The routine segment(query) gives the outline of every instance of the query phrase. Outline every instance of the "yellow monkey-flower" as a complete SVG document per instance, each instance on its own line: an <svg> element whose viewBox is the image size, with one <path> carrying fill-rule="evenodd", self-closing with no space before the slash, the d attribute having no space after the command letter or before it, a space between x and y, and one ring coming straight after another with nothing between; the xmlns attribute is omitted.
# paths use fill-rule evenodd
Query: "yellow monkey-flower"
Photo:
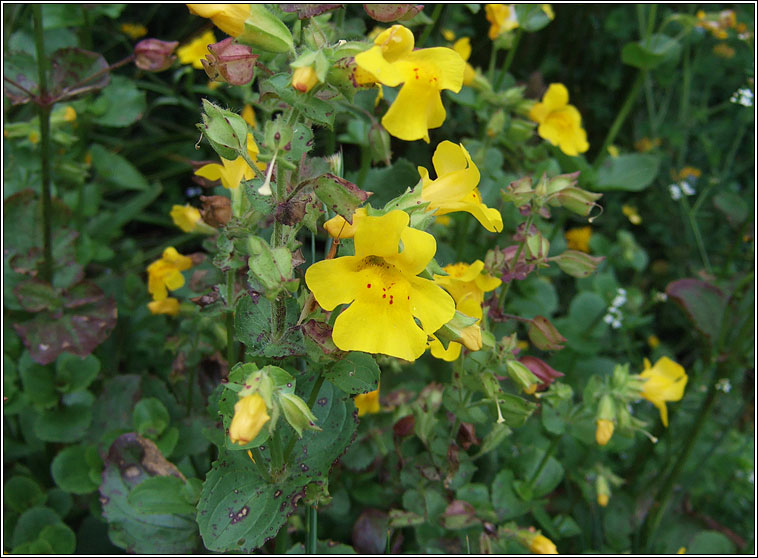
<svg viewBox="0 0 758 558"><path fill-rule="evenodd" d="M223 186L228 189L232 190L237 188L243 179L249 180L255 177L255 173L242 157L238 157L233 161L221 158L222 164L213 163L205 165L196 171L195 174L204 178L211 180L221 180ZM256 162L259 150L252 136L249 132L247 138L247 150L251 160ZM256 163L258 167L261 171L266 169L265 163Z"/></svg>
<svg viewBox="0 0 758 558"><path fill-rule="evenodd" d="M465 62L458 53L449 48L441 47L414 50L414 37L412 31L401 25L395 25L376 36L373 47L355 56L355 61L358 67L372 74L377 82L393 87L403 84L394 102L382 119L382 124L391 135L407 141L422 139L429 143L428 129L442 126L446 116L441 97L441 90L448 89L458 93L463 85Z"/></svg>
<svg viewBox="0 0 758 558"><path fill-rule="evenodd" d="M644 359L644 369L640 377L646 380L642 388L642 396L658 408L662 423L667 427L668 421L666 401L681 401L688 378L683 367L674 361L664 356L659 359L652 368L649 359Z"/></svg>
<svg viewBox="0 0 758 558"><path fill-rule="evenodd" d="M538 134L544 139L557 146L567 155L574 156L587 151L589 147L585 130L581 127L581 115L576 108L568 103L569 95L565 86L559 83L555 83L550 85L541 102L534 105L531 110L529 116L532 120L539 123Z"/></svg>
<svg viewBox="0 0 758 558"><path fill-rule="evenodd" d="M418 171L422 180L422 200L430 202L427 211L436 210L436 215L443 215L454 212L463 211L470 213L490 232L500 232L504 229L500 212L494 208L488 208L483 202L477 186L481 176L465 147L446 140L438 145L432 159L437 178L432 181L426 168L418 166Z"/></svg>
<svg viewBox="0 0 758 558"><path fill-rule="evenodd" d="M185 280L181 272L188 269L192 266L192 261L189 257L179 254L176 249L172 247L167 247L163 253L161 259L150 264L147 269L148 275L148 291L152 294L154 301L161 301L167 298L168 295L167 290L175 290L180 288L184 285Z"/></svg>
<svg viewBox="0 0 758 558"><path fill-rule="evenodd" d="M308 268L305 275L306 282L320 306L329 311L341 304L350 304L336 319L333 329L333 342L342 350L384 354L412 361L421 356L426 349L428 336L452 318L455 312L454 300L433 281L416 276L424 270L436 251L436 241L431 234L408 227L409 217L404 211L396 210L379 217L366 216L357 221L354 239L355 255L317 262ZM420 328L414 318L420 320Z"/></svg>

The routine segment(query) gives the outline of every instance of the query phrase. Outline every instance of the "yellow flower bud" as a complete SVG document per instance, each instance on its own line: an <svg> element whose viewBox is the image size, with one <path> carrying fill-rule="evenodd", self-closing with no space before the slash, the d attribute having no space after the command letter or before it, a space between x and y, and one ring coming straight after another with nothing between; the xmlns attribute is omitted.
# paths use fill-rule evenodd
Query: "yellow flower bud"
<svg viewBox="0 0 758 558"><path fill-rule="evenodd" d="M185 232L189 233L194 231L198 223L203 221L200 211L196 208L189 205L182 206L178 205L173 205L171 210L170 215L175 225Z"/></svg>
<svg viewBox="0 0 758 558"><path fill-rule="evenodd" d="M259 394L255 393L242 398L242 399L235 404L232 422L229 428L229 437L232 442L242 445L249 443L257 436L264 424L270 420L263 398Z"/></svg>
<svg viewBox="0 0 758 558"><path fill-rule="evenodd" d="M535 536L529 546L530 551L536 554L558 554L557 548L553 542L549 539L543 535L539 534L540 535Z"/></svg>
<svg viewBox="0 0 758 558"><path fill-rule="evenodd" d="M613 434L614 430L614 424L612 421L605 419L598 419L596 422L597 425L596 430L596 440L597 444L601 446L605 446L610 440Z"/></svg>
<svg viewBox="0 0 758 558"><path fill-rule="evenodd" d="M152 314L167 314L175 317L179 312L180 307L179 302L176 298L169 297L161 300L152 301L147 305Z"/></svg>
<svg viewBox="0 0 758 558"><path fill-rule="evenodd" d="M310 91L319 81L315 71L311 66L305 66L294 69L292 80L292 87L303 93Z"/></svg>
<svg viewBox="0 0 758 558"><path fill-rule="evenodd" d="M606 507L609 501L609 496L606 494L598 494L597 498L597 502L599 506L604 507Z"/></svg>

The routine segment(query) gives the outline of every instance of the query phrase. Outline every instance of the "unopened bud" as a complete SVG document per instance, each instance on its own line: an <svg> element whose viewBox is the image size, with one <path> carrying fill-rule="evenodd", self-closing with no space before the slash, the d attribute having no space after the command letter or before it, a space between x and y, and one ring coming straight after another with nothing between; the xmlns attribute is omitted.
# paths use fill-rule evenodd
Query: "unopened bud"
<svg viewBox="0 0 758 558"><path fill-rule="evenodd" d="M250 4L250 14L244 23L244 29L237 39L242 43L271 52L287 52L295 49L291 33L287 26L272 13L262 4Z"/></svg>
<svg viewBox="0 0 758 558"><path fill-rule="evenodd" d="M305 93L311 90L319 81L315 71L311 66L302 66L294 69L291 82L292 87L301 93Z"/></svg>
<svg viewBox="0 0 758 558"><path fill-rule="evenodd" d="M550 244L546 237L545 237L539 232L536 233L529 236L526 240L526 248L527 258L531 260L545 260L549 252Z"/></svg>
<svg viewBox="0 0 758 558"><path fill-rule="evenodd" d="M533 135L537 124L520 118L513 118L506 132L506 138L511 142L518 144L523 143L530 139Z"/></svg>
<svg viewBox="0 0 758 558"><path fill-rule="evenodd" d="M456 310L453 318L439 329L435 334L442 344L445 346L452 341L460 343L467 347L469 350L476 351L482 348L481 330L477 324L478 320Z"/></svg>
<svg viewBox="0 0 758 558"><path fill-rule="evenodd" d="M176 58L172 51L180 44L176 41L169 42L152 38L145 39L137 43L134 48L135 65L142 70L153 72L159 72L168 69L173 63Z"/></svg>
<svg viewBox="0 0 758 558"><path fill-rule="evenodd" d="M527 367L540 381L538 388L540 390L546 389L548 387L558 378L564 376L564 374L554 369L542 360L536 357L527 355L520 358L519 361Z"/></svg>
<svg viewBox="0 0 758 558"><path fill-rule="evenodd" d="M506 366L509 377L521 387L526 394L533 394L536 390L540 382L539 378L533 374L529 368L517 360L506 360Z"/></svg>
<svg viewBox="0 0 758 558"><path fill-rule="evenodd" d="M577 172L554 176L548 181L547 190L547 194L550 195L569 187L575 187L580 171L575 171Z"/></svg>
<svg viewBox="0 0 758 558"><path fill-rule="evenodd" d="M249 46L235 43L233 38L229 37L217 43L208 46L209 54L201 61L208 77L212 80L223 81L232 85L244 85L250 82L253 78L255 65L258 55L253 54Z"/></svg>
<svg viewBox="0 0 758 558"><path fill-rule="evenodd" d="M301 438L303 429L318 431L322 430L314 423L318 420L301 398L294 394L281 392L279 395L279 403L286 419L297 433Z"/></svg>
<svg viewBox="0 0 758 558"><path fill-rule="evenodd" d="M614 424L611 420L603 419L596 419L596 432L595 436L597 444L601 446L605 446L608 443L612 436L614 431Z"/></svg>
<svg viewBox="0 0 758 558"><path fill-rule="evenodd" d="M503 200L512 203L518 207L528 204L536 194L532 188L532 180L530 176L526 176L510 183L506 188L501 191L501 196Z"/></svg>
<svg viewBox="0 0 758 558"><path fill-rule="evenodd" d="M498 109L492 116L487 123L486 128L486 133L488 137L493 138L500 134L504 128L507 121L507 116L504 110Z"/></svg>
<svg viewBox="0 0 758 558"><path fill-rule="evenodd" d="M530 551L535 554L558 554L555 544L548 538L541 534L530 533L531 536L528 535L520 537Z"/></svg>
<svg viewBox="0 0 758 558"><path fill-rule="evenodd" d="M270 420L264 400L258 393L245 396L235 404L234 411L234 415L229 430L229 437L232 442L237 444L244 445L256 438L264 424Z"/></svg>
<svg viewBox="0 0 758 558"><path fill-rule="evenodd" d="M568 250L563 253L550 260L556 262L560 269L569 275L574 277L581 278L587 277L595 272L596 269L605 258L604 256L596 257L591 256L587 253L575 250Z"/></svg>
<svg viewBox="0 0 758 558"><path fill-rule="evenodd" d="M528 331L528 335L531 342L541 350L561 350L566 340L555 327L547 318L541 316L537 316L530 321Z"/></svg>
<svg viewBox="0 0 758 558"><path fill-rule="evenodd" d="M604 475L599 475L596 480L595 487L597 495L597 501L598 505L602 507L607 507L611 493L610 487L608 481Z"/></svg>
<svg viewBox="0 0 758 558"><path fill-rule="evenodd" d="M565 187L549 198L549 203L554 206L561 206L581 216L588 216L594 207L601 207L595 202L603 195L599 193L594 193L575 187Z"/></svg>
<svg viewBox="0 0 758 558"><path fill-rule="evenodd" d="M219 156L225 159L234 160L243 153L247 153L247 137L248 131L247 124L240 115L228 110L222 109L203 98L203 123L198 125L203 133Z"/></svg>

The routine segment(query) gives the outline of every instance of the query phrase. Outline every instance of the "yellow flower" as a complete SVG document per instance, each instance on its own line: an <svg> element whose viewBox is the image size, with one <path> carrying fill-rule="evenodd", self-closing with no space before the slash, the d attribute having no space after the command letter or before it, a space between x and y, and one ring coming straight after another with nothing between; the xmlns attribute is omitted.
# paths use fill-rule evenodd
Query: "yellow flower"
<svg viewBox="0 0 758 558"><path fill-rule="evenodd" d="M722 42L723 43L719 43L713 47L713 52L718 56L724 58L729 59L733 58L736 52L735 49L726 44Z"/></svg>
<svg viewBox="0 0 758 558"><path fill-rule="evenodd" d="M186 4L192 14L211 19L215 26L229 35L236 37L240 35L244 30L244 23L250 14L250 4Z"/></svg>
<svg viewBox="0 0 758 558"><path fill-rule="evenodd" d="M358 411L358 416L362 416L366 414L374 414L380 412L379 387L375 390L364 394L357 394L354 399L354 403Z"/></svg>
<svg viewBox="0 0 758 558"><path fill-rule="evenodd" d="M215 44L217 40L212 30L209 30L186 44L178 48L176 53L181 64L191 64L196 69L203 69L202 60L210 53L207 48L208 45Z"/></svg>
<svg viewBox="0 0 758 558"><path fill-rule="evenodd" d="M471 50L470 39L467 37L463 37L455 42L452 47L461 57L466 62L464 71L463 84L465 85L469 85L474 81L476 73L473 67L467 62L471 54Z"/></svg>
<svg viewBox="0 0 758 558"><path fill-rule="evenodd" d="M686 552L686 547L681 547L677 550L677 554L685 554Z"/></svg>
<svg viewBox="0 0 758 558"><path fill-rule="evenodd" d="M598 494L597 497L597 501L598 505L602 507L606 507L608 505L609 501L609 495L607 494Z"/></svg>
<svg viewBox="0 0 758 558"><path fill-rule="evenodd" d="M700 169L690 166L684 166L679 172L676 176L676 179L680 180L686 180L690 177L696 179L700 177L702 173Z"/></svg>
<svg viewBox="0 0 758 558"><path fill-rule="evenodd" d="M660 344L660 342L659 338L655 335L651 335L647 337L647 342L650 348L653 349L657 348Z"/></svg>
<svg viewBox="0 0 758 558"><path fill-rule="evenodd" d="M539 534L532 540L529 546L530 551L536 554L558 554L557 549L554 543L549 539L543 535Z"/></svg>
<svg viewBox="0 0 758 558"><path fill-rule="evenodd" d="M141 38L147 34L147 30L145 26L141 24L127 23L123 23L120 28L122 32L134 40Z"/></svg>
<svg viewBox="0 0 758 558"><path fill-rule="evenodd" d="M613 434L614 430L614 424L611 420L605 419L596 419L596 440L597 444L601 446L605 446L610 440Z"/></svg>
<svg viewBox="0 0 758 558"><path fill-rule="evenodd" d="M393 87L403 84L394 102L382 119L382 124L391 135L407 141L422 139L429 143L428 129L440 127L447 116L441 100L441 90L448 89L457 93L463 85L465 63L458 53L449 48L439 47L415 50L413 32L401 25L395 25L375 38L373 47L355 56L355 62L362 69L372 74L377 82Z"/></svg>
<svg viewBox="0 0 758 558"><path fill-rule="evenodd" d="M682 398L688 378L683 367L674 361L664 356L659 359L652 368L648 359L644 359L644 370L639 376L646 380L642 388L642 396L658 408L664 426L668 427L666 401L678 401Z"/></svg>
<svg viewBox="0 0 758 558"><path fill-rule="evenodd" d="M491 24L488 37L492 40L507 32L517 28L519 25L513 5L499 4L486 4L485 9L486 18Z"/></svg>
<svg viewBox="0 0 758 558"><path fill-rule="evenodd" d="M500 279L483 272L484 264L480 259L471 264L459 263L449 265L442 268L449 274L446 276L434 275L435 282L446 290L453 298L456 304L456 309L462 313L477 319L476 323L463 330L470 335L478 336L478 345L481 349L481 333L478 325L483 315L482 306L485 292L490 292L502 284ZM451 362L457 359L461 351L461 344L457 342L450 342L446 350L439 340L433 338L430 345L432 356ZM466 347L471 348L467 342Z"/></svg>
<svg viewBox="0 0 758 558"><path fill-rule="evenodd" d="M644 137L633 144L636 150L644 153L649 151L656 147L660 146L661 142L660 138L654 138L652 141L649 137Z"/></svg>
<svg viewBox="0 0 758 558"><path fill-rule="evenodd" d="M70 105L65 107L63 117L64 121L69 122L74 122L76 119L77 115L75 109L71 106Z"/></svg>
<svg viewBox="0 0 758 558"><path fill-rule="evenodd" d="M641 224L642 220L638 212L636 207L631 206L627 205L622 205L622 212L629 220L632 224L637 225Z"/></svg>
<svg viewBox="0 0 758 558"><path fill-rule="evenodd" d="M263 426L270 420L264 399L257 392L242 398L235 405L233 418L229 428L229 437L232 442L244 445L255 439Z"/></svg>
<svg viewBox="0 0 758 558"><path fill-rule="evenodd" d="M243 179L250 180L255 177L255 173L242 157L238 157L233 161L221 158L222 164L213 163L205 165L197 170L194 174L210 180L221 180L224 187L231 190L236 189ZM255 162L260 170L266 170L266 163L257 163L258 148L252 136L249 132L247 138L247 148L248 154L253 162Z"/></svg>
<svg viewBox="0 0 758 558"><path fill-rule="evenodd" d="M454 41L456 37L455 32L449 29L442 29L441 32L446 41Z"/></svg>
<svg viewBox="0 0 758 558"><path fill-rule="evenodd" d="M329 312L341 304L350 304L335 320L333 330L333 341L339 349L385 354L412 361L421 356L426 348L428 333L433 333L452 318L455 312L454 300L433 281L416 276L424 270L436 251L436 241L431 234L408 227L409 217L404 211L396 210L383 216L362 218L357 224L354 239L355 255L317 262L309 267L305 275L306 282L320 306ZM414 318L420 320L420 328Z"/></svg>
<svg viewBox="0 0 758 558"><path fill-rule="evenodd" d="M294 69L291 82L293 88L303 93L310 91L315 85L319 83L319 80L314 69L310 66L302 66Z"/></svg>
<svg viewBox="0 0 758 558"><path fill-rule="evenodd" d="M152 294L154 301L161 301L167 298L167 290L175 290L180 288L184 285L185 281L184 277L181 272L188 269L192 266L192 262L190 258L179 254L176 249L172 247L168 247L164 251L161 259L150 264L147 269L148 277L148 291Z"/></svg>
<svg viewBox="0 0 758 558"><path fill-rule="evenodd" d="M566 231L564 235L569 249L581 251L589 253L589 242L592 235L592 229L589 225L584 227L573 228Z"/></svg>
<svg viewBox="0 0 758 558"><path fill-rule="evenodd" d="M170 215L175 225L185 232L193 232L195 229L198 223L202 223L202 217L198 209L190 205L181 206L179 205L173 205L171 210Z"/></svg>
<svg viewBox="0 0 758 558"><path fill-rule="evenodd" d="M247 104L242 108L241 114L242 118L254 129L258 128L256 120L255 113L251 105Z"/></svg>
<svg viewBox="0 0 758 558"><path fill-rule="evenodd" d="M162 300L156 300L151 302L147 305L152 314L167 314L175 317L179 312L180 306L179 301L175 298L169 297Z"/></svg>
<svg viewBox="0 0 758 558"><path fill-rule="evenodd" d="M326 221L323 226L330 236L335 239L350 239L354 237L356 229L360 220L367 216L366 208L357 208L352 217L352 224L348 223L342 216L338 215L333 218Z"/></svg>
<svg viewBox="0 0 758 558"><path fill-rule="evenodd" d="M482 201L481 195L477 187L480 177L478 169L465 148L446 140L437 145L432 161L438 179L431 180L427 169L419 166L418 171L422 180L422 200L430 202L427 211L436 210L436 216L460 211L470 212L489 232L501 232L503 228L502 216L497 209L487 207Z"/></svg>
<svg viewBox="0 0 758 558"><path fill-rule="evenodd" d="M530 111L529 116L532 120L539 123L538 134L544 139L557 146L567 155L574 156L587 151L589 147L586 137L586 132L581 126L581 116L578 110L572 105L568 104L569 95L565 86L559 83L555 83L550 85L541 102L535 104Z"/></svg>
<svg viewBox="0 0 758 558"><path fill-rule="evenodd" d="M541 4L540 7L541 7L543 11L551 21L554 20L555 16L554 12L552 8L551 4Z"/></svg>
<svg viewBox="0 0 758 558"><path fill-rule="evenodd" d="M29 133L28 138L28 139L31 143L36 145L40 140L40 136L38 132L37 131L33 131Z"/></svg>

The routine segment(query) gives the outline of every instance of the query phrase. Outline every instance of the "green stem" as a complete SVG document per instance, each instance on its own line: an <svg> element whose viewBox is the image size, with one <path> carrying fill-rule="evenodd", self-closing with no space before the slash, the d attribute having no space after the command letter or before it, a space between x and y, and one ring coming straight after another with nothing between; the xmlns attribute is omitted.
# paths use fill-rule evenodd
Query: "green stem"
<svg viewBox="0 0 758 558"><path fill-rule="evenodd" d="M269 441L270 449L272 471L281 471L282 469L283 461L280 434L281 430L277 428L274 432Z"/></svg>
<svg viewBox="0 0 758 558"><path fill-rule="evenodd" d="M435 7L431 17L432 22L428 24L425 28L416 44L416 48L421 48L431 33L433 29L439 20L444 4L439 3L435 5Z"/></svg>
<svg viewBox="0 0 758 558"><path fill-rule="evenodd" d="M269 482L271 481L270 475L265 466L264 465L264 459L258 447L254 447L249 450L252 456L254 464L259 473L264 480L264 481Z"/></svg>
<svg viewBox="0 0 758 558"><path fill-rule="evenodd" d="M524 235L524 239L521 241L517 250L511 266L511 272L518 265L518 261L526 243L526 239L529 233L529 231L533 222L533 216L531 213L525 222ZM504 310L504 304L508 291L513 280L507 282L502 290L501 290L498 301L498 307Z"/></svg>
<svg viewBox="0 0 758 558"><path fill-rule="evenodd" d="M309 504L306 508L306 554L317 554L317 530L318 526L317 519L317 507Z"/></svg>
<svg viewBox="0 0 758 558"><path fill-rule="evenodd" d="M229 369L237 363L237 353L235 339L234 316L234 295L235 271L230 269L227 273L227 304L226 321L227 343L227 361Z"/></svg>
<svg viewBox="0 0 758 558"><path fill-rule="evenodd" d="M41 5L32 5L33 12L36 54L39 80L39 96L38 111L40 123L41 189L42 193L43 247L43 265L41 271L41 276L44 282L52 283L53 277L52 232L51 172L50 149L50 115L52 107L47 101L47 58L44 47L44 31L42 26Z"/></svg>
<svg viewBox="0 0 758 558"><path fill-rule="evenodd" d="M696 219L696 213L690 206L684 194L680 200L680 202L686 213L689 224L695 238L696 244L703 264L709 274L712 274L712 269L703 238Z"/></svg>
<svg viewBox="0 0 758 558"><path fill-rule="evenodd" d="M487 76L490 84L494 83L496 62L497 56L499 49L495 41L492 42L492 43Z"/></svg>
<svg viewBox="0 0 758 558"><path fill-rule="evenodd" d="M512 45L508 52L506 59L503 66L499 71L496 81L493 85L494 91L498 90L514 59L518 44L523 34L523 28L519 27L513 40Z"/></svg>
<svg viewBox="0 0 758 558"><path fill-rule="evenodd" d="M607 149L613 142L637 99L644 81L645 71L640 70L635 81L609 130L609 131L595 160L594 167L598 168L608 154Z"/></svg>
<svg viewBox="0 0 758 558"><path fill-rule="evenodd" d="M319 373L308 400L307 403L308 408L311 409L315 403L319 392L325 379L324 374ZM283 454L283 463L287 464L297 438L293 437L288 444Z"/></svg>
<svg viewBox="0 0 758 558"><path fill-rule="evenodd" d="M654 500L653 508L649 512L642 530L644 539L650 547L668 504L674 485L680 474L698 438L700 432L714 404L717 390L716 385L721 375L717 371L713 376L707 395L702 404L695 422L687 436L684 447L678 454L677 459L663 485Z"/></svg>
<svg viewBox="0 0 758 558"><path fill-rule="evenodd" d="M539 477L546 465L551 456L552 456L557 448L560 438L556 436L557 437L552 437L551 442L534 474L532 476L528 483L529 488L532 489L535 483Z"/></svg>

